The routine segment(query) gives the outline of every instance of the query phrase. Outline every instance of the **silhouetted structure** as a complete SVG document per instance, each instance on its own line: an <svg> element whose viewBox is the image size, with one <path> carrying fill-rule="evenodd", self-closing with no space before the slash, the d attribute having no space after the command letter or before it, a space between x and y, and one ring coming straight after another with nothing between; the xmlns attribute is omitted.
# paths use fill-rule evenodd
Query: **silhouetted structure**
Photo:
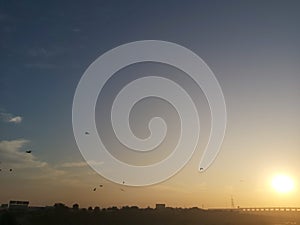
<svg viewBox="0 0 300 225"><path fill-rule="evenodd" d="M28 209L29 203L29 201L17 201L11 200L9 203L8 208L11 210L21 210Z"/></svg>
<svg viewBox="0 0 300 225"><path fill-rule="evenodd" d="M164 204L156 204L156 205L155 209L160 210L166 209L166 205Z"/></svg>
<svg viewBox="0 0 300 225"><path fill-rule="evenodd" d="M237 209L240 211L247 212L300 212L300 208L296 207L263 207L257 208L254 207L250 208L241 208Z"/></svg>

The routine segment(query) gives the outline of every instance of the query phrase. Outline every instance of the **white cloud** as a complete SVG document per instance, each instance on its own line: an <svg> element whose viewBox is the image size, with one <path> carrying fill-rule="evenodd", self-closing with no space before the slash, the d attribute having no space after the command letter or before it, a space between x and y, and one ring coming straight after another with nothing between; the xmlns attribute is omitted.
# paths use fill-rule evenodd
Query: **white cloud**
<svg viewBox="0 0 300 225"><path fill-rule="evenodd" d="M16 140L12 140L10 141L4 140L5 141L0 141L0 150L1 166L3 166L9 168L37 168L46 167L48 163L38 160L33 154L29 154L22 150L22 149L25 145L29 143L29 141L24 139L20 139Z"/></svg>
<svg viewBox="0 0 300 225"><path fill-rule="evenodd" d="M14 116L16 117L12 117L9 121L9 122L16 123L21 123L22 121L22 117L18 116Z"/></svg>
<svg viewBox="0 0 300 225"><path fill-rule="evenodd" d="M22 122L23 118L20 116L16 116L10 113L2 112L0 112L0 119L4 122L10 123L14 123L17 124Z"/></svg>

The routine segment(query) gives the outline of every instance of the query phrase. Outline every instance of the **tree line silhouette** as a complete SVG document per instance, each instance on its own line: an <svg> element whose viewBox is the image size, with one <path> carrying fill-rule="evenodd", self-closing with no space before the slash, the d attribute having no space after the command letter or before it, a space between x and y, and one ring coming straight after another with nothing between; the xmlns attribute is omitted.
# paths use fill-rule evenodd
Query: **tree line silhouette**
<svg viewBox="0 0 300 225"><path fill-rule="evenodd" d="M268 225L293 223L298 225L300 222L300 217L299 213L295 213L264 215L258 215L246 213L242 213L238 211L206 210L200 209L195 207L186 209L180 208L166 208L162 210L154 209L149 207L141 209L136 206L126 206L119 208L115 206L101 209L97 207L80 208L78 204L75 204L70 208L62 203L57 203L52 207L46 207L38 209L16 210L0 210L0 225L167 225L252 225Z"/></svg>

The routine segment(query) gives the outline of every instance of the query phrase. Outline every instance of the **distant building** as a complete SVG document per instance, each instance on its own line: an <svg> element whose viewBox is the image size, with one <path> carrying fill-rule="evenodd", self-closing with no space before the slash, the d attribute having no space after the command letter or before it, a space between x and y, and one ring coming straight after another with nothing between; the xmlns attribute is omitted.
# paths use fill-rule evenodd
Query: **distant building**
<svg viewBox="0 0 300 225"><path fill-rule="evenodd" d="M11 200L8 205L8 208L11 209L17 209L15 210L24 209L28 209L29 201L15 201Z"/></svg>
<svg viewBox="0 0 300 225"><path fill-rule="evenodd" d="M155 210L156 209L157 210L161 210L166 208L166 205L164 204L156 204Z"/></svg>

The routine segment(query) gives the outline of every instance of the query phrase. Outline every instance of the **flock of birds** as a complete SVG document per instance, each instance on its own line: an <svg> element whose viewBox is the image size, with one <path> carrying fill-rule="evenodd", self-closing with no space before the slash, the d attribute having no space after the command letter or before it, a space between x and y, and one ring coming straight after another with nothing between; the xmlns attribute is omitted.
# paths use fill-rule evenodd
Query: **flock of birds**
<svg viewBox="0 0 300 225"><path fill-rule="evenodd" d="M102 184L98 186L101 188L104 186ZM98 190L97 189L96 186L93 190L94 191Z"/></svg>

